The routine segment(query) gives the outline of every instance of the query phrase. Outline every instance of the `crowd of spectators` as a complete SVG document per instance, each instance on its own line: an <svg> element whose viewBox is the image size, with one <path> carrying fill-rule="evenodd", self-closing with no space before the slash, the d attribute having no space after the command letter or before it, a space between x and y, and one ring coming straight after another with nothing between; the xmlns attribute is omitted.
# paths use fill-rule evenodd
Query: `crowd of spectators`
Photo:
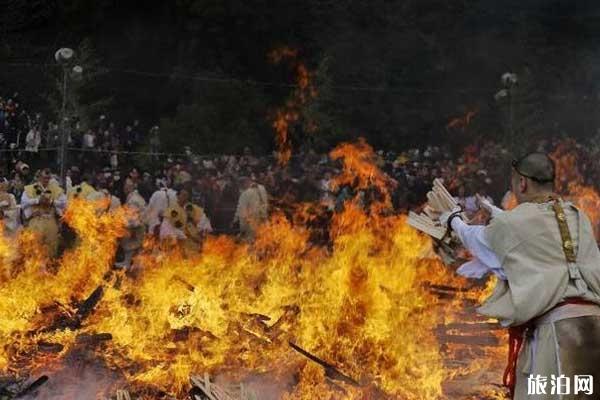
<svg viewBox="0 0 600 400"><path fill-rule="evenodd" d="M334 188L330 179L339 173L341 166L326 154L318 154L311 150L297 152L285 167L278 165L275 155L258 156L247 147L242 154L204 157L187 148L174 155L163 155L160 151L159 127L155 126L143 126L138 119L120 126L103 114L89 127L85 127L77 120L67 122L68 164L67 177L74 170L94 186L100 185L125 202L124 184L134 182L141 196L147 201L158 188L175 186L185 183L193 187L192 200L203 207L216 232L229 232L240 193L241 181L248 176L265 187L271 199L282 206L307 202L319 202L331 210L339 209L347 198L353 195L350 187ZM373 161L395 182L391 187L391 196L394 209L399 212L422 204L434 178L441 177L468 209L471 205L469 201L477 193L499 204L508 186L508 167L513 156L507 149L491 141L482 141L466 147L461 154L454 154L445 146L426 146L399 152L376 150ZM32 114L21 108L18 93L9 98L0 98L0 148L5 158L1 173L9 182L10 192L20 199L24 186L32 181L34 172L40 168L48 168L57 172L61 129L56 122L47 121L39 114ZM143 163L143 167L131 161L130 153L140 148L146 149L149 161ZM538 150L551 150L557 143L546 141L537 144ZM581 159L584 168L592 164L593 155Z"/></svg>

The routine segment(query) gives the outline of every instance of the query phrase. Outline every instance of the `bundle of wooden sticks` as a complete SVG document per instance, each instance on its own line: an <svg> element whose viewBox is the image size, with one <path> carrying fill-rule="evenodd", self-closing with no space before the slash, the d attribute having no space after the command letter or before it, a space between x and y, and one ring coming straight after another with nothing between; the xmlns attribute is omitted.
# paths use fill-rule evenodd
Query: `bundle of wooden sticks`
<svg viewBox="0 0 600 400"><path fill-rule="evenodd" d="M426 194L428 201L424 208L422 213L418 214L410 211L408 221L409 225L439 240L443 239L446 235L447 227L440 224L439 219L442 214L446 212L450 212L459 207L457 202L444 186L441 179L434 179L432 190Z"/></svg>
<svg viewBox="0 0 600 400"><path fill-rule="evenodd" d="M243 384L225 385L218 385L211 381L209 374L205 372L204 376L191 376L190 379L193 387L191 396L196 400L255 400L258 398L255 393L247 388Z"/></svg>

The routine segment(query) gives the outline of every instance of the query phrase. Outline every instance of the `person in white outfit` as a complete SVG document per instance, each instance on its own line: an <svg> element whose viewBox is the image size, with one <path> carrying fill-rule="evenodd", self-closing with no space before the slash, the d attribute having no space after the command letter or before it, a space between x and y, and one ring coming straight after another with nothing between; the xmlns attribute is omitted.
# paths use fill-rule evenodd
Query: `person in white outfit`
<svg viewBox="0 0 600 400"><path fill-rule="evenodd" d="M153 193L149 200L143 219L147 227L149 233L157 235L165 212L167 209L177 203L177 192L174 190L167 187L164 187Z"/></svg>

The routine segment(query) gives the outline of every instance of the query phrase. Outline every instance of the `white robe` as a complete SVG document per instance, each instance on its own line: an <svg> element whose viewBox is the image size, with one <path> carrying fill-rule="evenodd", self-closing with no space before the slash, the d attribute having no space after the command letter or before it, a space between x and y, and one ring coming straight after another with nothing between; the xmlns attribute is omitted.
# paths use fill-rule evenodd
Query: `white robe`
<svg viewBox="0 0 600 400"><path fill-rule="evenodd" d="M172 205L177 203L177 193L171 189L162 189L154 192L148 203L144 217L144 221L148 228L148 232L152 232L160 223L164 212Z"/></svg>
<svg viewBox="0 0 600 400"><path fill-rule="evenodd" d="M267 220L268 214L268 196L265 188L261 185L254 185L241 192L234 217L234 222L239 222L240 230L243 236L249 239L254 238L255 232L259 225Z"/></svg>
<svg viewBox="0 0 600 400"><path fill-rule="evenodd" d="M594 343L594 338L600 336L600 306L572 304L557 308L553 307L568 298L578 297L600 305L600 255L588 217L568 203L562 203L567 219L572 241L578 251L575 265L568 265L562 247L562 241L555 215L551 203L523 203L511 211L498 214L487 227L469 226L454 218L451 225L463 243L474 254L474 260L460 267L458 273L477 278L488 272L492 272L500 277L493 293L478 310L481 314L498 319L505 326L517 326L536 319L533 332L527 336L517 362L515 400L535 399L558 400L560 396L550 393L531 397L528 393L528 376L557 376L566 371L582 371L594 375L595 380L600 380L600 365L591 368L580 361L571 361L568 354L590 354L590 360L598 360L597 349L580 347L571 343ZM578 270L582 279L570 277L569 268Z"/></svg>

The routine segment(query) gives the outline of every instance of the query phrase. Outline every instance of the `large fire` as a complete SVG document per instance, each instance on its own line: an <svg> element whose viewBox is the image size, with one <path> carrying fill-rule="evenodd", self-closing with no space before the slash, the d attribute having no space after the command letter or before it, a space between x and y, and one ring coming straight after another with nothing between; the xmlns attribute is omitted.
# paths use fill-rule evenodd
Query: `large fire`
<svg viewBox="0 0 600 400"><path fill-rule="evenodd" d="M388 399L500 398L501 390L485 384L499 381L499 334L486 333L493 324L473 317L473 307L489 288L481 284L469 285L450 271L434 254L431 241L408 226L405 216L388 214L386 206L366 206L356 198L332 218L329 245L318 245L310 241L310 229L276 212L260 229L253 245L225 236L210 237L194 252L147 241L133 271L125 273L112 267L119 238L126 234L127 209L98 214L99 206L79 201L70 205L64 219L79 236L77 244L54 263L49 261L33 233L23 230L13 242L3 236L0 242L1 277L0 296L0 366L5 374L20 377L49 374L51 379L66 375L74 354L99 365L93 393L86 393L87 398L106 396L125 386L139 399L186 398L190 375L208 373L225 381L246 382L266 399ZM331 154L346 167L336 182L380 193L372 203L388 201L385 175L370 163L373 151L365 142L339 145ZM328 363L333 369L323 368L291 348L296 345ZM57 398L83 398L63 391Z"/></svg>
<svg viewBox="0 0 600 400"><path fill-rule="evenodd" d="M565 140L559 144L551 156L555 164L556 172L556 178L555 185L557 191L572 200L590 219L594 228L594 232L597 240L600 241L600 195L596 189L590 186L585 185L583 175L578 166L578 148L576 143L571 140Z"/></svg>
<svg viewBox="0 0 600 400"><path fill-rule="evenodd" d="M278 108L272 117L272 126L275 131L275 135L277 148L277 156L278 162L282 165L287 164L291 157L292 153L292 139L291 134L294 129L296 124L302 122L303 126L302 129L308 133L312 133L316 129L314 121L307 119L303 121L303 109L309 102L317 96L317 90L314 84L314 73L308 69L304 63L298 59L298 50L287 47L281 47L270 52L268 57L271 63L275 64L279 64L287 60L295 74L295 88L291 93L284 106Z"/></svg>

